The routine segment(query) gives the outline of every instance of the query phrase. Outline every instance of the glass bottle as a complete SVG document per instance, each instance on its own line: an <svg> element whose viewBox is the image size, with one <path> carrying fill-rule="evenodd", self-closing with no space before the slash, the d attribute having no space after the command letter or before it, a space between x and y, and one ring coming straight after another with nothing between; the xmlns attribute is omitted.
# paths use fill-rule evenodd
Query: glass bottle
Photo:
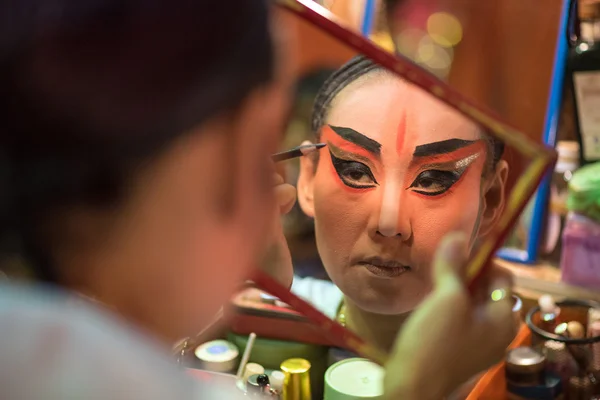
<svg viewBox="0 0 600 400"><path fill-rule="evenodd" d="M578 6L578 13L580 24L580 34L576 45L570 50L567 65L567 77L573 93L576 116L575 121L578 139L580 143L580 156L582 165L593 162L600 161L600 115L598 111L600 107L600 3L592 0L580 0Z"/></svg>
<svg viewBox="0 0 600 400"><path fill-rule="evenodd" d="M545 241L544 258L552 264L558 266L561 260L562 240L561 240L568 210L566 205L568 194L568 184L573 174L579 166L579 159L580 147L578 142L574 141L558 141L556 148L558 155L558 160L555 166L550 185L550 203L545 233Z"/></svg>

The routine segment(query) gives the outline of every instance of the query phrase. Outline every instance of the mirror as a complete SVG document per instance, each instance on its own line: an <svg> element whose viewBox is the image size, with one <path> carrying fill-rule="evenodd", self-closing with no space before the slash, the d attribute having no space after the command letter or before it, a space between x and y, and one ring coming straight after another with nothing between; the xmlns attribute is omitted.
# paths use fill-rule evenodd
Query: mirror
<svg viewBox="0 0 600 400"><path fill-rule="evenodd" d="M259 276L255 282L316 324L332 342L352 352L383 362L403 321L427 295L431 287L431 262L439 241L450 231L462 231L470 240L468 251L472 255L467 274L475 285L479 275L505 237L510 227L554 159L554 152L503 122L486 108L465 98L434 74L375 45L352 29L344 29L344 22L314 1L281 1L277 13L286 28L294 31L297 39L297 94L286 136L285 150L306 140L325 143L326 147L315 153L285 163L287 181L297 185L298 205L284 221L296 275L291 294L268 276ZM474 86L484 94L493 90L488 87L482 89Z"/></svg>
<svg viewBox="0 0 600 400"><path fill-rule="evenodd" d="M537 180L552 158L552 153L464 100L438 79L465 75L466 65L452 63L445 73L427 73L375 47L353 32L341 30L332 14L312 14L313 20L299 18L303 6L319 9L315 2L286 2L290 8L281 15L287 27L296 31L298 59L297 96L286 138L286 147L292 147L305 140L328 144L316 153L286 164L288 182L297 183L298 204L285 221L286 231L294 262L296 276L292 291L331 318L335 319L381 350L388 351L404 318L425 298L431 287L431 261L441 238L451 231L462 231L470 240L469 251L473 258L470 272L473 278L490 257ZM331 26L328 30L314 25L316 18ZM488 95L490 88L479 92ZM402 15L411 13L405 8Z"/></svg>

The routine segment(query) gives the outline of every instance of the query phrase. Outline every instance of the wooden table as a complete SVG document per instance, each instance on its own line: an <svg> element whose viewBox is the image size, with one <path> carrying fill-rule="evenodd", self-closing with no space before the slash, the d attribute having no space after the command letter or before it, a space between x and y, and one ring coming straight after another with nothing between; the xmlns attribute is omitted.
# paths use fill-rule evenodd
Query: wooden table
<svg viewBox="0 0 600 400"><path fill-rule="evenodd" d="M538 298L544 294L548 294L559 300L566 298L593 300L600 302L600 290L597 291L567 284L561 282L561 274L560 269L546 263L540 263L532 265L519 264L497 259L496 261L499 265L508 269L513 273L515 282L515 292L522 297L525 303L524 308L527 309L533 304L537 303Z"/></svg>

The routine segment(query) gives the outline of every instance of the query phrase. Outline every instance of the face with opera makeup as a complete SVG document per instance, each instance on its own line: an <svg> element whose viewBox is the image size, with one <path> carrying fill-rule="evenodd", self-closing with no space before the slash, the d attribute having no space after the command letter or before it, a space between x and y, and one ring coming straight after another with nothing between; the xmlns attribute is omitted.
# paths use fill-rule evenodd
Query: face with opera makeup
<svg viewBox="0 0 600 400"><path fill-rule="evenodd" d="M471 238L470 247L492 226L502 211L507 167L503 160L492 166L489 142L478 126L429 94L384 71L374 71L349 84L333 99L320 132L320 141L328 144L316 158L303 158L298 188L300 204L306 214L314 218L318 250L329 276L345 295L346 299L365 311L381 314L402 314L415 308L431 289L431 261L440 240L450 231L462 231Z"/></svg>

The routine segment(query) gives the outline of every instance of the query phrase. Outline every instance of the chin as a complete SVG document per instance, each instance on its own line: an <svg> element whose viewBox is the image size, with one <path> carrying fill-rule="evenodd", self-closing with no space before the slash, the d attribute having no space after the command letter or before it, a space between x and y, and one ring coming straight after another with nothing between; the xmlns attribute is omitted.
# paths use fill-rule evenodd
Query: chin
<svg viewBox="0 0 600 400"><path fill-rule="evenodd" d="M359 296L348 296L359 308L367 312L384 315L399 315L411 312L424 300L426 294L414 296L399 295L396 293L392 296L387 294L374 292L372 289L364 289Z"/></svg>
<svg viewBox="0 0 600 400"><path fill-rule="evenodd" d="M405 314L411 312L419 305L420 301L418 302L411 301L407 303L406 302L390 304L388 303L374 302L370 302L363 304L357 302L358 307L368 312L376 314L385 315L400 315Z"/></svg>

